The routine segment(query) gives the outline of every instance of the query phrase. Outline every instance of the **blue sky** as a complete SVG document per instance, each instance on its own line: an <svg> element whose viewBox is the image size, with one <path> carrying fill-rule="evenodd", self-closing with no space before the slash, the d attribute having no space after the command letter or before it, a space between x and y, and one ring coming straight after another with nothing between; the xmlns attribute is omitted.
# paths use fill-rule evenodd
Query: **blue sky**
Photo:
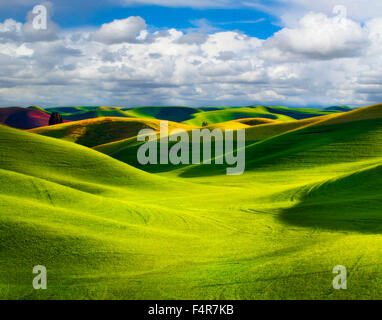
<svg viewBox="0 0 382 320"><path fill-rule="evenodd" d="M95 1L84 1L86 0L73 1L69 0L64 2L60 1L51 1L54 5L54 21L59 24L62 28L95 27L112 21L115 19L122 19L132 16L139 16L145 19L152 29L176 28L182 30L194 28L198 20L204 20L210 24L213 28L224 30L238 30L252 36L264 39L269 37L281 29L278 18L267 13L250 7L197 8L187 7L171 7L165 6L136 4L131 6L122 6L118 3L113 3L106 1L100 4ZM0 11L0 20L4 20L8 18L12 18L18 21L25 21L26 13L31 5L25 5L13 6L11 5L4 8Z"/></svg>
<svg viewBox="0 0 382 320"><path fill-rule="evenodd" d="M304 0L113 0L101 1L77 0L15 0L0 3L0 107L12 105L105 105L128 106L161 105L213 106L230 105L259 105L313 106L322 107L336 105L362 106L382 102L382 2L377 0L322 0L318 1ZM33 11L34 5L44 4L48 13L48 30L37 30L34 25L36 15Z"/></svg>

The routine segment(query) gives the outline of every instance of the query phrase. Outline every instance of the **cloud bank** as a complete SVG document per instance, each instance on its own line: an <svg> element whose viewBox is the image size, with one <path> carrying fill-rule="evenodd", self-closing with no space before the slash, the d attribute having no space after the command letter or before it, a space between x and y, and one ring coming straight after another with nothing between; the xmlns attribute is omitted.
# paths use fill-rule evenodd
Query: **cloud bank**
<svg viewBox="0 0 382 320"><path fill-rule="evenodd" d="M348 105L357 106L382 102L381 78L382 74L382 18L375 17L362 23L355 19L311 11L305 14L293 24L287 26L266 41L235 31L206 30L202 28L196 28L187 32L175 29L154 31L146 26L150 23L139 17L129 17L104 24L96 30L79 29L75 30L62 30L50 18L47 30L41 32L32 28L31 23L33 15L29 13L26 24L8 18L0 24L0 106L37 104L42 105L110 105L127 106L150 105L186 105L195 106L218 105L251 105L255 104L276 105ZM296 5L308 5L305 1L296 1ZM228 5L230 1L221 1L221 5Z"/></svg>

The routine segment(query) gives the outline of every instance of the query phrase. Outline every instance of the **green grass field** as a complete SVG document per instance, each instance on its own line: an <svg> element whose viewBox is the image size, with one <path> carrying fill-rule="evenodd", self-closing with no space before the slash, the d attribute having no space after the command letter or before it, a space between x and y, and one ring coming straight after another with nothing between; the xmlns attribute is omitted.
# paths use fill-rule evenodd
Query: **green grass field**
<svg viewBox="0 0 382 320"><path fill-rule="evenodd" d="M382 104L343 113L341 107L333 111L309 111L313 117L306 120L301 110L291 110L289 115L277 114L265 107L239 108L195 112L182 109L178 125L175 121L171 127L189 130L205 121L222 129L234 125L246 129L246 172L240 176L226 176L224 167L216 165L160 166L139 166L136 160L137 143L135 131L145 128L158 129L158 114L136 113L132 119L100 118L36 129L26 132L0 125L0 299L379 299L382 295L382 148ZM48 271L48 290L37 291L32 288L32 268L37 265L45 265ZM348 269L348 290L337 291L332 288L333 268L339 264ZM253 118L271 119L276 121L254 123ZM244 124L234 120L252 118ZM185 113L192 118L184 121ZM296 111L302 120L296 120Z"/></svg>

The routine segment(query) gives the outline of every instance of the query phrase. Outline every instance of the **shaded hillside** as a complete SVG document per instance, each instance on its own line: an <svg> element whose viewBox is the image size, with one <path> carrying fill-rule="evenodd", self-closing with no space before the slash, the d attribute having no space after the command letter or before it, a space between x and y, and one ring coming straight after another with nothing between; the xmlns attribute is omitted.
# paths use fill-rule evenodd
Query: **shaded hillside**
<svg viewBox="0 0 382 320"><path fill-rule="evenodd" d="M301 120L316 117L318 117L335 113L339 113L348 111L352 110L350 108L348 109L339 108L325 109L303 108L297 108L277 107L266 107L267 110L272 113L288 116L297 120Z"/></svg>
<svg viewBox="0 0 382 320"><path fill-rule="evenodd" d="M91 119L106 117L116 117L127 118L132 117L122 110L122 108L116 107L103 107L66 107L48 108L47 111L52 112L60 112L65 120L74 121L84 120Z"/></svg>
<svg viewBox="0 0 382 320"><path fill-rule="evenodd" d="M226 108L219 110L196 113L193 115L192 119L185 121L185 123L197 126L201 126L206 121L209 125L233 120L237 120L251 118L260 118L272 120L282 121L286 122L295 120L294 118L287 116L270 112L266 108L261 106L256 107L236 108Z"/></svg>
<svg viewBox="0 0 382 320"><path fill-rule="evenodd" d="M30 109L18 107L11 107L7 108L0 108L0 123L12 127L20 129L31 129L48 125L50 116L46 113L39 110Z"/></svg>
<svg viewBox="0 0 382 320"><path fill-rule="evenodd" d="M282 221L294 225L317 228L318 227L333 230L342 230L373 234L382 232L382 218L381 214L382 200L382 160L377 163L345 175L331 179L323 183L319 183L301 193L299 197L299 201L298 205L284 211L281 216ZM341 207L339 211L339 203Z"/></svg>
<svg viewBox="0 0 382 320"><path fill-rule="evenodd" d="M351 108L347 106L331 106L333 107L329 107L325 109L325 110L337 112L345 112L352 111L352 108Z"/></svg>
<svg viewBox="0 0 382 320"><path fill-rule="evenodd" d="M137 136L140 130L145 129L152 129L156 131L160 131L160 120L154 119L122 118L113 117L107 117L103 118L100 118L78 121L52 126L34 129L30 132L74 142L89 147L93 147ZM169 129L181 128L187 130L194 128L187 125L169 122Z"/></svg>
<svg viewBox="0 0 382 320"><path fill-rule="evenodd" d="M222 129L224 130L229 129L233 130L246 129L246 144L248 145L280 135L287 132L301 128L330 117L329 115L324 117L320 117L297 121L283 122L268 119L260 120L247 119L241 120L229 121L208 126L207 129ZM143 167L137 162L136 155L138 149L143 143L137 141L136 137L122 140L95 147L96 150L109 155L118 160L148 171L152 171L156 172L158 169L162 171L174 170L174 166L149 166ZM215 168L206 165L206 170L215 170ZM245 123L255 124L259 122L259 124L251 126Z"/></svg>
<svg viewBox="0 0 382 320"><path fill-rule="evenodd" d="M359 109L346 113L322 117L317 121L288 131L264 140L253 143L248 141L246 146L247 170L285 170L302 169L314 168L324 165L352 163L358 161L378 161L382 156L382 104ZM185 170L184 176L216 175L225 173L223 168L199 165ZM247 129L251 130L261 130L262 126ZM280 126L276 124L274 127Z"/></svg>

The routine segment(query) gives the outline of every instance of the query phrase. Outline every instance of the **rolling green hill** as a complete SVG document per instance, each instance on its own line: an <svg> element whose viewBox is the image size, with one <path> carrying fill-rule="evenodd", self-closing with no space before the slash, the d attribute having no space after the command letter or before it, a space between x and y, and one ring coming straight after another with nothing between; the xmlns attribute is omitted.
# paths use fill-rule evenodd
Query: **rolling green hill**
<svg viewBox="0 0 382 320"><path fill-rule="evenodd" d="M246 127L246 172L240 176L227 176L223 167L216 165L199 165L162 169L151 166L136 168L129 165L136 156L135 130L141 125L147 125L148 119L99 119L82 123L84 134L78 135L90 146L105 141L111 142L94 148L107 154L80 145L68 128L79 123L65 124L46 128L55 138L0 126L0 283L0 298L26 299L378 299L382 294L381 218L382 154L382 104L340 114L336 113L299 121L263 124ZM32 268L36 265L46 265L48 272L48 291L32 290ZM349 272L348 290L338 291L332 289L333 268L338 265L346 266ZM127 122L138 126L130 131L124 129ZM212 122L220 120L220 116L210 118Z"/></svg>
<svg viewBox="0 0 382 320"><path fill-rule="evenodd" d="M314 123L330 117L332 116L326 116L324 117L318 117L299 121L281 122L274 120L256 118L256 120L252 119L248 119L229 121L208 126L207 128L211 130L218 128L219 129L231 129L235 130L242 129L246 129L246 135L247 145L274 137L287 132L310 125ZM94 147L94 149L110 156L116 159L147 171L152 172L174 170L174 166L150 166L143 168L137 161L136 156L138 149L143 143L137 141L136 137L133 137L112 142Z"/></svg>
<svg viewBox="0 0 382 320"><path fill-rule="evenodd" d="M326 109L296 108L255 106L247 107L214 107L194 108L177 106L169 107L143 107L131 108L95 106L91 107L78 107L57 107L44 109L49 113L54 112L60 112L65 120L70 121L75 121L105 117L139 118L165 120L176 122L183 122L195 126L201 126L205 122L211 125L228 121L250 118L262 118L284 122L289 121L298 120L348 111L352 110L347 107L334 107ZM37 110L42 108L36 107L32 107Z"/></svg>
<svg viewBox="0 0 382 320"><path fill-rule="evenodd" d="M143 107L131 109L124 109L128 114L133 115L140 118L148 118L178 122L182 122L187 120L191 118L194 114L202 112L200 109L186 107L182 107Z"/></svg>
<svg viewBox="0 0 382 320"><path fill-rule="evenodd" d="M58 107L56 108L51 108L45 109L49 112L57 112L61 113L64 119L70 121L75 121L91 119L103 117L117 117L128 118L132 116L118 107Z"/></svg>
<svg viewBox="0 0 382 320"><path fill-rule="evenodd" d="M152 119L146 119L110 117L91 119L67 123L51 126L43 127L31 130L30 132L74 142L88 147L92 147L126 139L129 138L136 137L139 131L143 129L152 129L156 131L160 131L160 120ZM172 122L169 122L169 130L173 130L177 128L181 128L186 130L190 130L194 127L186 125Z"/></svg>
<svg viewBox="0 0 382 320"><path fill-rule="evenodd" d="M111 107L99 107L66 107L48 108L48 112L60 112L65 120L76 121L81 120L92 119L102 117L112 117L135 118L140 118L153 119L182 122L191 118L193 114L200 112L203 110L186 107L143 107L133 108Z"/></svg>
<svg viewBox="0 0 382 320"><path fill-rule="evenodd" d="M227 121L242 119L251 118L264 118L273 120L284 121L291 121L296 120L288 116L276 114L270 112L264 107L258 106L260 107L234 108L229 108L221 110L215 111L210 111L198 113L194 114L192 119L185 121L185 123L190 125L201 126L204 121L211 125L212 124L221 123Z"/></svg>
<svg viewBox="0 0 382 320"><path fill-rule="evenodd" d="M334 112L340 112L349 111L352 109L342 109L344 108L338 109L333 109L335 108L329 109L325 109L303 108L298 108L276 107L266 107L266 108L269 112L283 115L288 116L294 119L299 120L322 116L326 115L331 114Z"/></svg>
<svg viewBox="0 0 382 320"><path fill-rule="evenodd" d="M86 112L98 109L101 107L99 106L73 106L69 107L50 107L45 109L46 111L51 112L59 112L65 114L70 114ZM116 107L116 109L120 109L118 108Z"/></svg>
<svg viewBox="0 0 382 320"><path fill-rule="evenodd" d="M334 106L326 108L326 111L341 112L345 112L352 111L352 108L351 108L347 106Z"/></svg>
<svg viewBox="0 0 382 320"><path fill-rule="evenodd" d="M359 109L346 113L316 118L312 120L303 120L303 124L308 124L259 141L254 143L247 142L246 152L247 160L247 169L271 168L275 170L280 168L284 170L294 169L297 162L301 169L336 163L379 160L382 154L382 104ZM200 166L208 175L214 174L212 169ZM247 130L251 131L266 128L268 126L258 126ZM192 166L190 172L195 170L199 176L202 171ZM271 126L280 126L276 124Z"/></svg>

